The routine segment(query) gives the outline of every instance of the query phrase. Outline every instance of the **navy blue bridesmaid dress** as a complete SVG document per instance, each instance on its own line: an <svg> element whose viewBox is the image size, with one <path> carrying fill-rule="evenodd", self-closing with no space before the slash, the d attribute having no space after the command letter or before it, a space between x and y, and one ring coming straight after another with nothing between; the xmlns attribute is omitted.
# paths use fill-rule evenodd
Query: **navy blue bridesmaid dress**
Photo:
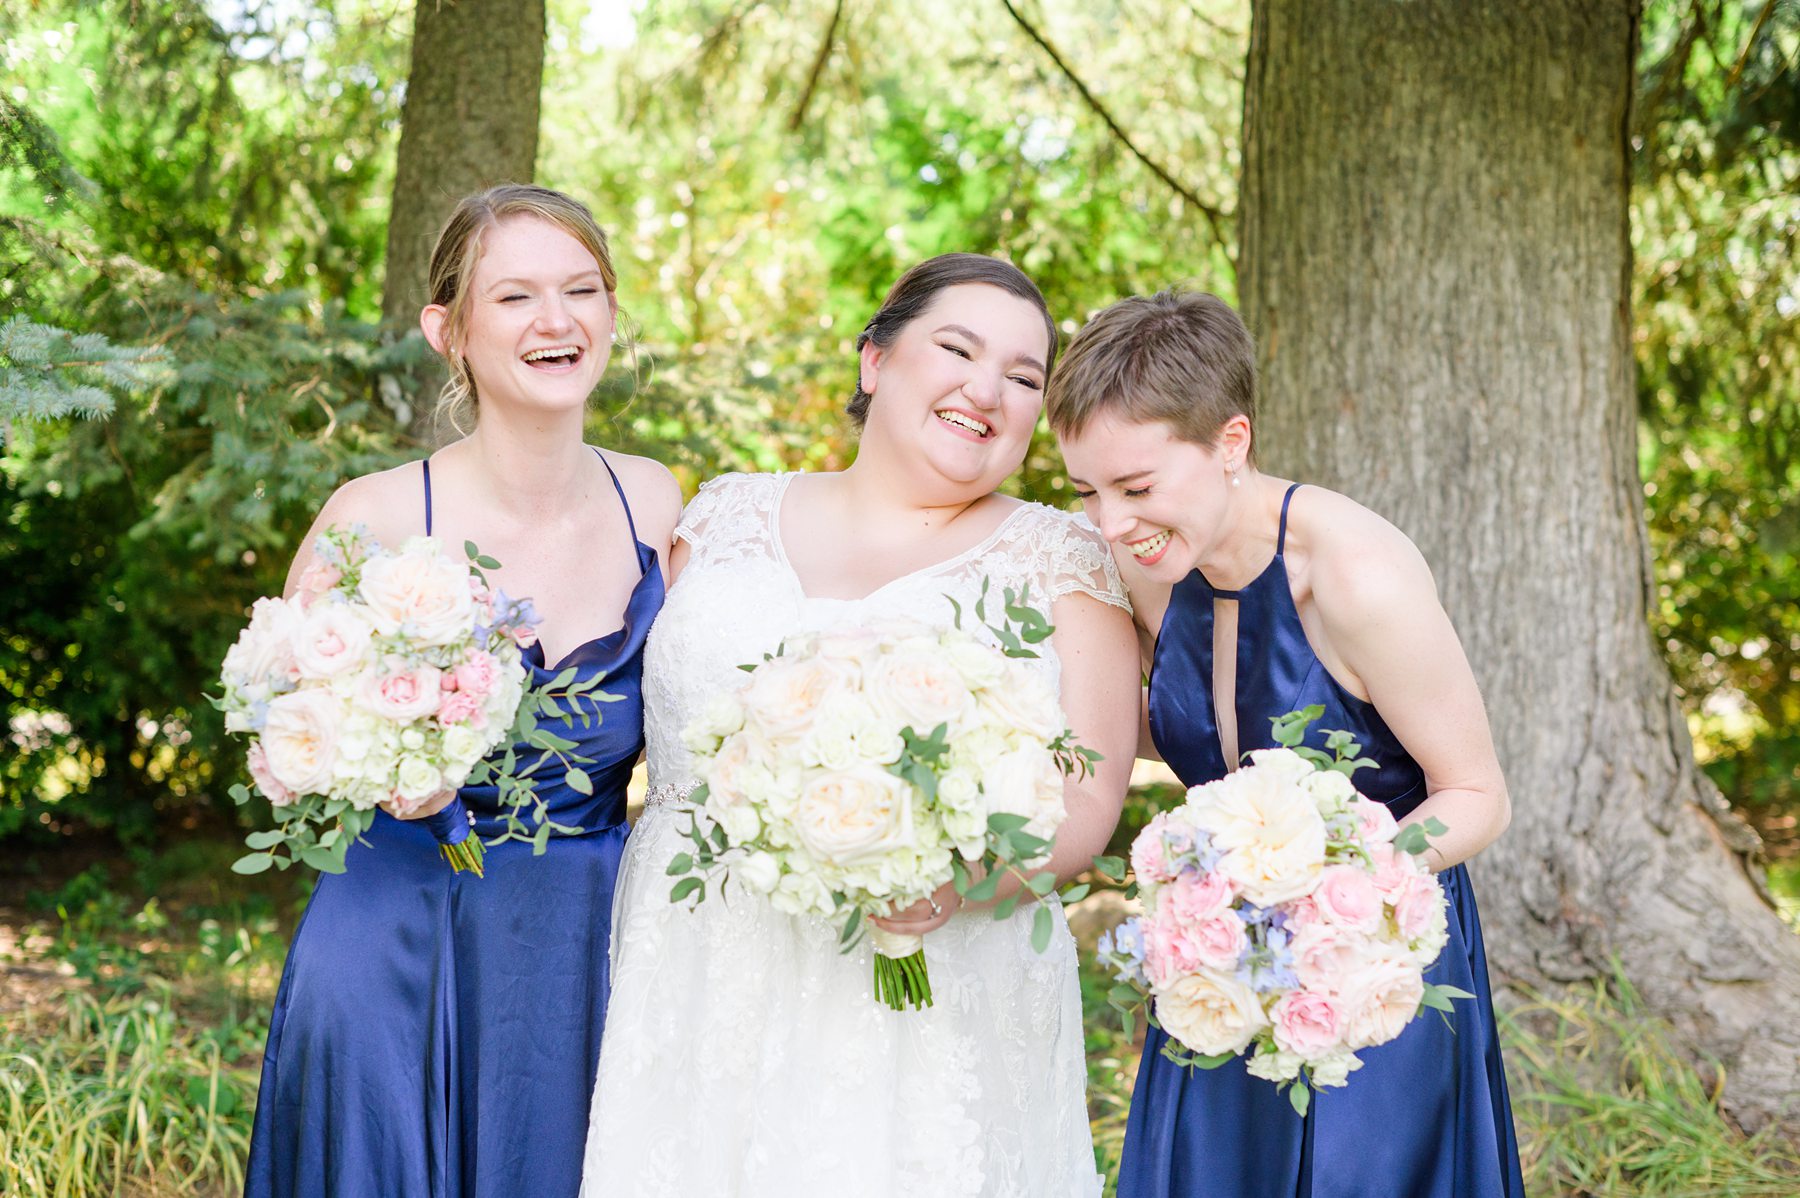
<svg viewBox="0 0 1800 1198"><path fill-rule="evenodd" d="M1167 1036L1156 1028L1149 1031L1129 1115L1118 1192L1122 1198L1519 1198L1524 1191L1491 999L1479 918L1467 871L1460 864L1439 874L1449 899L1449 941L1426 979L1471 991L1473 1000L1455 1000L1450 1027L1433 1011L1412 1023L1394 1042L1360 1052L1363 1064L1344 1087L1317 1091L1303 1120L1271 1082L1249 1076L1240 1057L1214 1070L1184 1069L1160 1055ZM1358 788L1401 818L1426 799L1425 777L1371 704L1347 692L1327 673L1308 643L1289 588L1284 556L1288 507L1297 483L1284 496L1275 558L1253 582L1237 592L1214 589L1197 569L1174 588L1154 651L1148 703L1152 736L1159 752L1186 786L1215 780L1227 772L1213 697L1215 600L1236 601L1235 717L1240 750L1274 747L1271 718L1310 705L1324 705L1325 715L1308 729L1308 741L1323 749L1327 729L1352 731L1380 768L1357 773Z"/></svg>
<svg viewBox="0 0 1800 1198"><path fill-rule="evenodd" d="M321 877L294 937L275 1001L246 1176L248 1198L573 1198L577 1195L608 993L610 912L624 844L627 782L643 744L641 677L644 641L665 594L656 551L640 542L616 474L641 573L618 630L581 645L551 668L535 645L524 656L535 685L572 665L620 701L592 704L597 720L558 732L577 741L594 789L586 796L562 784L560 768L533 783L556 821L583 829L579 836L553 836L540 858L519 841L488 848L483 877L451 871L425 821L402 821L380 812L365 839L348 852L346 873ZM461 792L484 838L501 831L494 787L469 787ZM429 462L425 464L426 533L431 532Z"/></svg>

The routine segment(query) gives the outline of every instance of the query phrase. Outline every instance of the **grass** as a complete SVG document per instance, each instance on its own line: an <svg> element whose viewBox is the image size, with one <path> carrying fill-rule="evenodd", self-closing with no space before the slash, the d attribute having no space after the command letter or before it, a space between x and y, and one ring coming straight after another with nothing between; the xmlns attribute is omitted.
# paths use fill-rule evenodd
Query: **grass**
<svg viewBox="0 0 1800 1198"><path fill-rule="evenodd" d="M165 993L98 1000L78 990L68 995L66 1012L53 1023L29 1016L0 1039L0 1172L11 1193L60 1197L102 1193L211 1194L241 1187L256 1075L251 1070L230 1066L217 1041L181 1027Z"/></svg>
<svg viewBox="0 0 1800 1198"><path fill-rule="evenodd" d="M1793 1195L1800 1192L1800 1149L1770 1132L1747 1138L1718 1110L1718 1088L1677 1054L1667 1028L1644 1013L1628 983L1617 977L1561 999L1535 996L1503 1016L1502 1026L1529 1193L1635 1197Z"/></svg>

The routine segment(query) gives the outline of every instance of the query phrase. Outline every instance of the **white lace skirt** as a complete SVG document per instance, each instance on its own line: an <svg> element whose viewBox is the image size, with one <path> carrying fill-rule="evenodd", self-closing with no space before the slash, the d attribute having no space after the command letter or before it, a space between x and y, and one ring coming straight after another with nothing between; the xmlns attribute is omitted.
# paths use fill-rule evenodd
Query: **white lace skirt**
<svg viewBox="0 0 1800 1198"><path fill-rule="evenodd" d="M584 1165L582 1198L956 1198L1095 1198L1100 1192L1085 1106L1085 1067L1075 945L1060 917L1049 951L1038 955L1029 944L1030 909L998 923L985 911L958 916L925 939L935 1006L894 1013L873 998L869 945L840 955L836 929L822 921L789 917L747 893L712 894L696 911L668 904L667 862L685 845L679 808L667 800L650 804L630 839L614 908L612 988Z"/></svg>

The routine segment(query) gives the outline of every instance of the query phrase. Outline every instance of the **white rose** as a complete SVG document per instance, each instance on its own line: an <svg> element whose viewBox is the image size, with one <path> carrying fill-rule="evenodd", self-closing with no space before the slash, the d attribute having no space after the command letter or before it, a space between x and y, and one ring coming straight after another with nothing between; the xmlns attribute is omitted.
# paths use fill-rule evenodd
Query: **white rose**
<svg viewBox="0 0 1800 1198"><path fill-rule="evenodd" d="M444 781L441 771L428 760L422 757L410 754L401 758L397 772L395 788L403 799L416 803L444 789Z"/></svg>
<svg viewBox="0 0 1800 1198"><path fill-rule="evenodd" d="M341 704L326 690L308 689L276 697L270 704L261 739L267 767L277 781L296 794L323 793L333 778L338 735L346 714Z"/></svg>
<svg viewBox="0 0 1800 1198"><path fill-rule="evenodd" d="M796 738L810 727L823 704L841 690L841 676L827 661L801 660L779 657L762 664L751 675L741 697L747 720L771 739Z"/></svg>
<svg viewBox="0 0 1800 1198"><path fill-rule="evenodd" d="M368 656L372 628L353 606L343 602L324 602L315 604L306 614L294 635L294 659L301 677L311 679L331 678L361 666Z"/></svg>
<svg viewBox="0 0 1800 1198"><path fill-rule="evenodd" d="M1279 1083L1288 1081L1297 1077L1305 1061L1300 1055L1290 1052L1274 1050L1265 1047L1258 1050L1246 1063L1246 1072L1252 1076Z"/></svg>
<svg viewBox="0 0 1800 1198"><path fill-rule="evenodd" d="M982 785L989 813L1007 813L1026 817L1034 834L1044 836L1053 834L1064 816L1063 795L1064 779L1051 753L1041 747L1028 746L1007 752L994 759L982 773Z"/></svg>
<svg viewBox="0 0 1800 1198"><path fill-rule="evenodd" d="M802 844L821 860L849 866L912 843L911 787L890 773L874 767L861 767L851 771L822 773L811 780L802 791L792 817Z"/></svg>
<svg viewBox="0 0 1800 1198"><path fill-rule="evenodd" d="M486 747L481 736L473 729L463 725L456 725L446 729L441 744L443 754L466 778L468 770L483 756Z"/></svg>
<svg viewBox="0 0 1800 1198"><path fill-rule="evenodd" d="M476 611L467 566L440 553L434 543L420 537L408 541L398 554L373 556L364 564L358 589L377 631L387 635L399 633L428 645L446 645L472 633Z"/></svg>
<svg viewBox="0 0 1800 1198"><path fill-rule="evenodd" d="M1352 802L1358 797L1354 786L1348 777L1334 770L1316 770L1301 783L1314 797L1317 805L1323 813L1336 813L1350 810Z"/></svg>
<svg viewBox="0 0 1800 1198"><path fill-rule="evenodd" d="M749 854L731 867L731 876L756 893L766 895L774 891L782 878L780 864L774 855L758 850Z"/></svg>
<svg viewBox="0 0 1800 1198"><path fill-rule="evenodd" d="M1251 901L1262 907L1304 896L1314 890L1323 872L1326 841L1325 823L1313 801L1286 769L1264 769L1261 762L1189 792L1194 823L1211 834L1214 845L1226 852L1216 867Z"/></svg>
<svg viewBox="0 0 1800 1198"><path fill-rule="evenodd" d="M1328 1054L1311 1064L1311 1082L1315 1088L1340 1087L1346 1084L1349 1073L1361 1067L1363 1063L1355 1053L1347 1050L1342 1050Z"/></svg>
<svg viewBox="0 0 1800 1198"><path fill-rule="evenodd" d="M1285 748L1253 750L1249 753L1250 765L1258 767L1258 771L1287 785L1302 783L1319 771L1313 764L1291 749Z"/></svg>
<svg viewBox="0 0 1800 1198"><path fill-rule="evenodd" d="M1269 1022L1252 988L1229 975L1204 969L1181 976L1155 994L1156 1014L1167 1032L1191 1050L1206 1055L1241 1052L1252 1040Z"/></svg>
<svg viewBox="0 0 1800 1198"><path fill-rule="evenodd" d="M264 597L254 603L250 622L227 652L222 667L223 674L243 688L254 688L259 684L273 682L285 687L296 669L294 642L304 620L302 609L284 599ZM265 698L267 694L257 694L253 700Z"/></svg>
<svg viewBox="0 0 1800 1198"><path fill-rule="evenodd" d="M1001 685L984 690L979 698L984 715L1009 731L1018 731L1038 743L1048 743L1066 728L1066 721L1055 697L1039 677L1012 663L1011 676Z"/></svg>
<svg viewBox="0 0 1800 1198"><path fill-rule="evenodd" d="M1008 676L1007 660L999 651L976 640L964 632L952 630L942 636L942 649L945 657L958 672L971 690L979 690L1000 685Z"/></svg>

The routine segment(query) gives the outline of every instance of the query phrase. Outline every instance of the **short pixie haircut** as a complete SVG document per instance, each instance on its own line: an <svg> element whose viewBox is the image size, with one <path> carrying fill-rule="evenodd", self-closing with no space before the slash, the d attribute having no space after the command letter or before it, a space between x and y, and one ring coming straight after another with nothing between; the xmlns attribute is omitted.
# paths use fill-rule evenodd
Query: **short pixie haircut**
<svg viewBox="0 0 1800 1198"><path fill-rule="evenodd" d="M911 268L893 285L879 309L856 338L856 351L871 343L882 349L890 348L906 325L926 310L939 293L953 286L972 284L992 286L1031 303L1042 315L1048 339L1047 372L1055 366L1059 336L1046 302L1036 285L1011 262L983 255L959 252L936 256ZM865 424L872 397L861 389L859 373L858 385L845 411L859 429Z"/></svg>
<svg viewBox="0 0 1800 1198"><path fill-rule="evenodd" d="M1170 289L1148 296L1131 297L1110 306L1087 323L1067 349L1061 367L1047 385L1045 403L1049 424L1060 437L1078 436L1097 416L1113 415L1135 423L1163 422L1182 440L1211 447L1230 418L1241 414L1255 424L1256 378L1254 342L1239 316L1228 304L1211 294Z"/></svg>

